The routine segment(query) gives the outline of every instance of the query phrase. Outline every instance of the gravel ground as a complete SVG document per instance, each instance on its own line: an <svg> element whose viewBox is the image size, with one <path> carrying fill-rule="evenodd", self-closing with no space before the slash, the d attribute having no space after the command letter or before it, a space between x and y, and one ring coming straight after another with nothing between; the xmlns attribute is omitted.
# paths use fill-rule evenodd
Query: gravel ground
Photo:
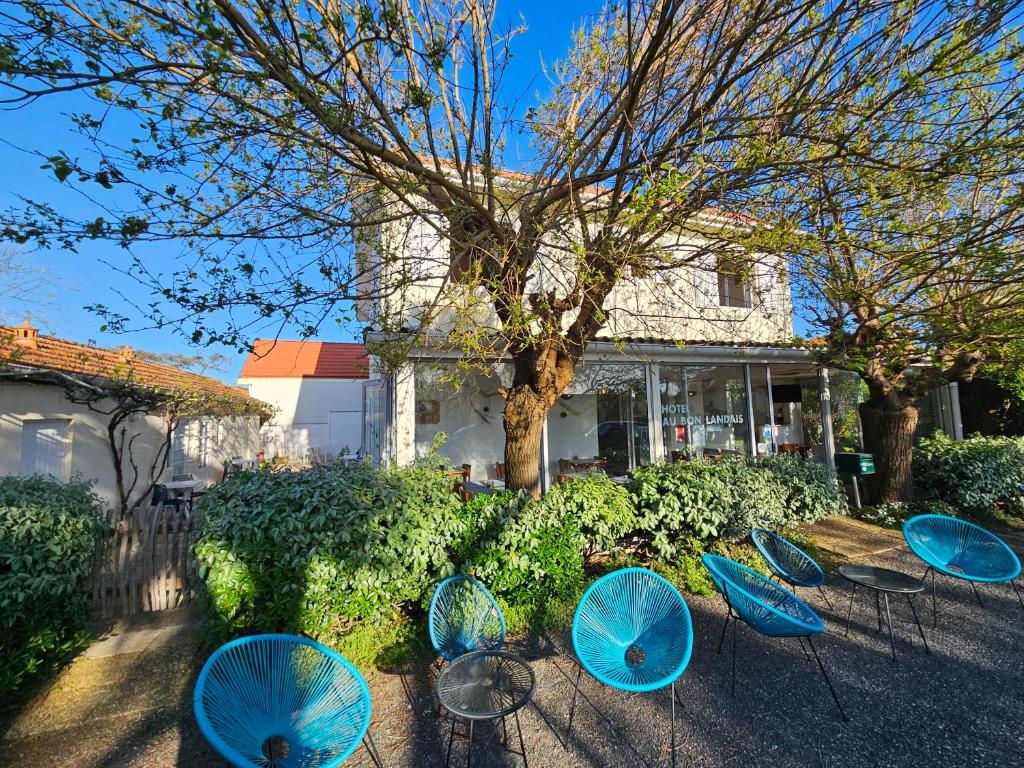
<svg viewBox="0 0 1024 768"><path fill-rule="evenodd" d="M680 766L804 766L833 767L1024 766L1024 612L1008 585L981 587L985 608L979 607L967 584L938 581L939 627L933 631L929 601L922 596L916 602L933 652L925 654L906 601L892 602L898 661L890 662L887 632L878 632L873 601L859 589L849 636L843 635L850 590L838 574L830 573L828 592L836 609L830 610L816 594L809 600L827 621L827 633L818 646L850 720L843 723L816 666L807 660L796 641L763 638L739 626L736 697L729 696L731 637L715 655L725 611L721 599L688 597L696 633L692 661L679 683L678 757ZM223 766L199 735L191 714L190 679L197 666L192 645L178 643L173 653L149 651L132 659L139 674L110 675L95 697L114 696L117 690L147 688L149 698L116 714L95 709L85 717L47 725L46 705L33 705L26 714L42 723L7 735L1 749L6 766L74 765L86 767ZM670 700L666 692L628 695L601 686L584 674L570 751L563 744L576 667L565 634L510 643L510 649L529 659L538 677L535 700L520 714L529 763L538 768L669 766ZM408 669L368 675L375 703L372 733L388 768L443 765L449 722L437 719L429 664L425 661ZM478 766L519 766L520 757L502 753L487 727L479 728L472 761ZM904 549L874 557L870 562L919 574L924 570L914 556ZM466 764L465 742L455 739L452 764ZM372 766L364 750L358 751L349 764ZM1018 553L1024 551L1024 535L1006 536Z"/></svg>

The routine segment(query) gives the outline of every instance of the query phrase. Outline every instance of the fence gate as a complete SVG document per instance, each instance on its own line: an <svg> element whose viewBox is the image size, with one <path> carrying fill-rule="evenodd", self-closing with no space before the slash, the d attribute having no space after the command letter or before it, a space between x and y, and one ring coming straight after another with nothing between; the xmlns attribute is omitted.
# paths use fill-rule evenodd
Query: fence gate
<svg viewBox="0 0 1024 768"><path fill-rule="evenodd" d="M103 532L97 539L92 598L95 612L103 617L130 616L140 612L159 611L182 606L192 595L197 581L198 569L190 547L194 519L190 511L184 507L177 511L171 506L140 507L125 515L112 510L107 510Z"/></svg>

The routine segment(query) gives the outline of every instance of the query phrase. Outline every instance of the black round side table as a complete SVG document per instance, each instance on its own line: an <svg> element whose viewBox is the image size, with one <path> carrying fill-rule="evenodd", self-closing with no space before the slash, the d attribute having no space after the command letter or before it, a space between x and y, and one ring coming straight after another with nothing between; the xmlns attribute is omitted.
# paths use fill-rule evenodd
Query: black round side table
<svg viewBox="0 0 1024 768"><path fill-rule="evenodd" d="M911 595L924 591L924 584L921 579L899 571L867 565L847 564L839 567L840 574L852 584L851 599L844 636L848 636L856 590L859 585L874 591L879 632L882 628L881 604L883 600L889 633L892 661L896 662L896 653L888 594L904 595L910 607L927 654L931 653Z"/></svg>
<svg viewBox="0 0 1024 768"><path fill-rule="evenodd" d="M532 698L536 685L535 673L527 662L514 654L497 651L476 651L459 657L443 667L436 681L436 691L441 704L453 717L445 765L450 765L451 751L458 721L463 720L468 723L467 733L457 734L468 738L467 766L472 766L472 752L475 722L500 720L503 735L502 744L504 751L523 757L524 767L528 765L518 713ZM508 715L514 717L520 747L518 751L509 748L505 719Z"/></svg>

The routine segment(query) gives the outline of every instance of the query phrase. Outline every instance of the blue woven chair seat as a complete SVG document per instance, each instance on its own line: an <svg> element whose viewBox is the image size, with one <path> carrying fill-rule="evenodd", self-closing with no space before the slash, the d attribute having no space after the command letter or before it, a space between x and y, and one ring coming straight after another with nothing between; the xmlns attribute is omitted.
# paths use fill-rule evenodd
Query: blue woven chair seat
<svg viewBox="0 0 1024 768"><path fill-rule="evenodd" d="M432 598L428 615L428 629L433 648L448 662L468 652L487 650L499 650L503 645L506 632L506 624L499 606L488 590L474 578L462 574L444 579L438 586Z"/></svg>
<svg viewBox="0 0 1024 768"><path fill-rule="evenodd" d="M340 765L357 749L366 734L371 718L370 692L358 670L341 655L309 639L288 635L260 635L239 639L220 647L207 661L198 678L194 694L194 710L201 731L214 748L236 768L330 768Z"/></svg>
<svg viewBox="0 0 1024 768"><path fill-rule="evenodd" d="M577 655L583 667L600 682L622 690L638 692L655 690L673 683L684 671L691 657L693 637L690 613L681 595L667 580L644 568L625 568L606 575L594 582L581 599L576 611L572 627L572 640Z"/></svg>
<svg viewBox="0 0 1024 768"><path fill-rule="evenodd" d="M801 599L754 570L719 555L705 554L702 559L716 586L722 593L734 612L750 627L761 634L777 637L799 637L823 632L825 627L820 617Z"/></svg>
<svg viewBox="0 0 1024 768"><path fill-rule="evenodd" d="M795 585L810 588L820 587L825 581L825 574L815 560L790 541L776 533L762 529L754 529L751 533L752 542L765 559L772 571L783 579Z"/></svg>
<svg viewBox="0 0 1024 768"><path fill-rule="evenodd" d="M922 515L909 519L903 526L904 537L911 550L927 564L938 571L957 578L978 582L1002 582L1014 580L1021 573L1021 563L1015 553L998 537L978 525L944 515Z"/></svg>

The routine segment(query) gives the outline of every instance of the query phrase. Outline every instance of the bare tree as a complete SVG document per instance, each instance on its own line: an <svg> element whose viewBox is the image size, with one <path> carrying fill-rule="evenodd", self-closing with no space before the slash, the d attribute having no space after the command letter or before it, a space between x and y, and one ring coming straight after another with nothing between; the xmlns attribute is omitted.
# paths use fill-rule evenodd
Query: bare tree
<svg viewBox="0 0 1024 768"><path fill-rule="evenodd" d="M832 129L870 83L885 80L892 99L938 77L933 60L951 51L992 49L1015 9L1007 6L861 0L849 3L730 0L639 0L609 5L575 29L566 57L548 70L548 93L526 111L505 85L516 28L500 26L494 0L247 2L25 2L4 17L2 66L8 106L76 91L90 93L100 110L74 118L95 149L95 158L79 159L58 151L44 153L56 177L94 192L111 187L118 202L90 221L75 221L45 205L29 202L6 218L3 231L18 241L73 246L83 238L183 241L190 256L168 275L137 261L132 270L163 302L142 308L154 321L188 329L193 340L244 344L253 325L273 318L312 336L326 318L349 322L355 301L392 342L376 351L391 365L432 328L445 329L440 344L461 350L468 361L506 354L513 362L514 378L505 392L506 474L509 487L537 489L541 431L547 411L571 382L586 345L601 331L627 336L650 323L651 310L621 299L658 278L661 292L678 296L665 315L706 316L688 273L722 252L748 270L730 232L751 225L741 214L770 186L838 156L885 168L887 153ZM381 231L426 222L445 247L424 251L418 264L374 246ZM146 130L133 141L111 141L103 130L107 114L128 110ZM500 168L512 130L528 135L531 155L510 174ZM797 139L814 141L814 155L793 154ZM906 79L886 79L897 62ZM107 311L115 330L128 319ZM924 171L907 155L904 171ZM124 205L124 191L135 192L135 206Z"/></svg>

